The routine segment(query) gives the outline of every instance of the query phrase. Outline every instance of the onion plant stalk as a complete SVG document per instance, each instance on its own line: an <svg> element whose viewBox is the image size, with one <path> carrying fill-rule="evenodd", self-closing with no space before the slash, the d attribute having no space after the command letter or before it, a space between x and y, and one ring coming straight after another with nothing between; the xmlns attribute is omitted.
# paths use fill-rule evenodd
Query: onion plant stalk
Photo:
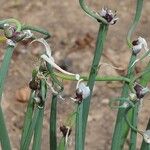
<svg viewBox="0 0 150 150"><path fill-rule="evenodd" d="M11 60L12 55L14 50L14 46L12 46L8 45L6 49L6 50L3 61L1 65L0 72L0 128L1 126L0 135L0 140L2 149L12 150L11 149L11 147L9 138L5 122L3 113L1 105L2 95L4 88L4 83L7 76L7 74Z"/></svg>
<svg viewBox="0 0 150 150"><path fill-rule="evenodd" d="M116 121L115 129L113 134L112 145L111 150L122 150L127 136L129 131L129 127L125 120L124 116L125 114L125 110L123 109L119 109ZM132 44L131 39L132 34L135 30L136 27L140 19L141 14L143 5L143 0L137 0L136 11L133 23L132 24L127 36L127 41L129 48L132 48ZM130 60L130 62L128 68L128 72L126 77L132 79L134 76L134 67L131 67L133 63L136 59L136 56L133 54L132 53ZM129 91L129 87L128 83L125 82L123 88L121 97L128 97ZM131 121L132 115L132 111L129 111L128 116L128 117ZM120 102L120 105L124 104L122 103L124 102Z"/></svg>
<svg viewBox="0 0 150 150"><path fill-rule="evenodd" d="M94 55L93 61L89 77L88 81L87 86L89 86L91 93L89 97L84 100L83 101L79 106L80 108L78 112L77 113L76 128L76 144L76 150L83 150L84 148L85 139L86 133L86 129L87 121L90 105L90 103L92 95L94 85L98 70L99 70L99 64L101 56L102 56L103 48L107 33L108 29L108 25L101 23L100 26L97 39L95 52ZM82 142L79 141L83 141L82 144L78 144Z"/></svg>

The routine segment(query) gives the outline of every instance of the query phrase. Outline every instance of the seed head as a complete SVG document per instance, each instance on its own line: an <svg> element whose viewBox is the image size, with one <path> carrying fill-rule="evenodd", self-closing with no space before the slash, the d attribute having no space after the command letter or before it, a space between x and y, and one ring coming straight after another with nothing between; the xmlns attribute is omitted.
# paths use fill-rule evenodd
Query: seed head
<svg viewBox="0 0 150 150"><path fill-rule="evenodd" d="M108 8L102 8L101 12L98 14L101 16L105 19L106 19L108 23L112 25L116 23L118 19L116 16L116 10L114 14L111 9L110 11Z"/></svg>

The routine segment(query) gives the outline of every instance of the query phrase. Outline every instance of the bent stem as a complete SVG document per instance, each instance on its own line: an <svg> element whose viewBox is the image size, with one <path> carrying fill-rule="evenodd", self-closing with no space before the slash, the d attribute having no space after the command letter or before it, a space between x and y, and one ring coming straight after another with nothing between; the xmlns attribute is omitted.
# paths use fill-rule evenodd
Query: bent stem
<svg viewBox="0 0 150 150"><path fill-rule="evenodd" d="M130 79L126 78L128 77L116 76L117 77L113 76L115 77L111 76L96 76L95 81L107 81L105 82L110 81L124 81L130 83ZM71 76L61 73L53 72L57 75L56 76L64 80L68 80L77 81L76 77L75 76ZM85 75L80 75L80 79L84 79L82 80L87 81L89 80L89 77Z"/></svg>
<svg viewBox="0 0 150 150"><path fill-rule="evenodd" d="M45 35L44 39L47 39L51 37L51 34L47 31L41 28L31 26L23 24L21 27L21 30L29 30L37 32Z"/></svg>
<svg viewBox="0 0 150 150"><path fill-rule="evenodd" d="M104 24L108 24L108 22L103 18L95 12L89 8L85 2L85 0L79 0L80 5L83 10L90 16L95 19L103 23Z"/></svg>

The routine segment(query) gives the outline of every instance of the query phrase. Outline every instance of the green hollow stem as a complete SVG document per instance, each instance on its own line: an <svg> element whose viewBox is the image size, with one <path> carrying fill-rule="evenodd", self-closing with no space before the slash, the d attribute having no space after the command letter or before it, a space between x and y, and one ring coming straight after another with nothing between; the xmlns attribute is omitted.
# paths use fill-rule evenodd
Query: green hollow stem
<svg viewBox="0 0 150 150"><path fill-rule="evenodd" d="M131 129L133 131L137 134L138 133L142 135L143 137L143 131L138 130L136 126L130 122L129 118L128 117L128 110L129 112L132 107L127 107L129 108L126 108L125 112L125 116L124 116L127 123ZM132 149L133 147L134 143L134 139L133 138L133 142L131 138L129 150L131 146ZM139 104L136 103L134 107ZM135 146L135 149L134 150L137 148ZM136 125L137 125L137 124L136 123ZM133 144L133 145L132 146L132 144Z"/></svg>
<svg viewBox="0 0 150 150"><path fill-rule="evenodd" d="M97 13L90 9L85 2L85 0L79 0L79 2L81 7L86 13L87 14L93 18L97 20L102 22L104 24L108 24L108 22Z"/></svg>
<svg viewBox="0 0 150 150"><path fill-rule="evenodd" d="M50 134L50 150L56 150L57 148L57 135L56 131L57 117L57 98L58 96L53 94L52 99L51 105L50 120L50 132L49 130Z"/></svg>
<svg viewBox="0 0 150 150"><path fill-rule="evenodd" d="M27 108L24 121L22 133L21 138L20 145L20 149L22 150L23 149L23 145L27 137L28 131L30 126L30 122L31 122L34 109L34 104L33 99L35 95L35 93L36 92L32 91L31 92Z"/></svg>
<svg viewBox="0 0 150 150"><path fill-rule="evenodd" d="M28 150L33 136L34 131L37 121L39 114L39 109L40 108L36 107L33 114L32 120L31 120L29 128L28 127L28 132L27 132L25 140L21 149L19 150Z"/></svg>
<svg viewBox="0 0 150 150"><path fill-rule="evenodd" d="M0 129L1 127L0 134L0 141L2 150L11 150L11 146L8 134L6 126L5 121L2 110L2 109L0 105Z"/></svg>
<svg viewBox="0 0 150 150"><path fill-rule="evenodd" d="M75 121L77 121L76 124L76 131L83 131L75 134L78 135L78 136L83 138L81 148L83 148L83 150L84 150L85 137L86 133L86 128L88 115L90 106L90 102L92 95L94 85L96 76L97 76L97 71L98 73L100 59L102 55L103 49L104 44L106 36L108 30L108 26L104 24L101 24L99 30L97 39L95 52L92 65L90 73L89 78L87 85L89 86L91 93L89 97L88 97L84 100L83 101L80 105L80 109L81 108L79 112L77 112L80 119L82 114L82 125L83 126L79 126L81 123L79 124L78 125L78 120ZM79 145L79 143L76 143L76 145ZM79 139L78 142L80 142ZM81 128L83 129L80 129Z"/></svg>
<svg viewBox="0 0 150 150"><path fill-rule="evenodd" d="M139 103L136 103L134 109L133 107L131 111L133 112L131 112L132 116L131 120L132 124L133 127L136 128L137 128L138 120L138 115L139 107ZM137 136L137 131L136 131L131 128L130 142L129 146L129 150L136 150L136 146Z"/></svg>
<svg viewBox="0 0 150 150"><path fill-rule="evenodd" d="M136 13L132 24L127 36L127 41L129 48L132 48L132 44L131 37L136 28L138 23L140 19L143 6L143 0L135 0L137 1L136 8Z"/></svg>
<svg viewBox="0 0 150 150"><path fill-rule="evenodd" d="M49 141L50 149L53 150L57 149L57 134L56 129L57 131L56 127L57 121L57 101L58 95L54 94L52 96L51 108L50 115L50 122L49 137L50 137ZM63 87L62 83L58 80L52 68L48 63L47 66L51 79L53 83L54 84L55 84L60 87L60 90L57 92L61 92L63 91ZM64 146L61 146L63 143L63 142L60 144L60 150L61 148L62 147Z"/></svg>
<svg viewBox="0 0 150 150"><path fill-rule="evenodd" d="M0 103L1 103L3 90L4 90L4 86L5 80L7 76L8 71L11 60L12 55L14 50L14 46L7 46L3 61L1 65L0 72ZM2 148L3 149L7 149L8 147L8 150L11 149L10 141L9 138L5 122L1 106L1 104L0 105L0 125L2 129L0 131L0 140Z"/></svg>
<svg viewBox="0 0 150 150"><path fill-rule="evenodd" d="M119 109L118 111L115 127L112 140L112 145L111 150L122 150L123 148L124 143L128 133L129 129L129 127L125 120L124 116L125 114L125 109ZM133 76L134 70L133 66L132 68L130 67L135 60L136 60L136 56L134 55L132 55L129 63L127 76L125 77L132 79L134 75ZM126 82L125 81L122 92L121 97L128 97L129 91L129 84ZM120 104L121 105L125 102L121 101ZM128 112L131 113L131 111Z"/></svg>
<svg viewBox="0 0 150 150"><path fill-rule="evenodd" d="M133 109L132 107L132 116L131 120L132 124L134 127L135 128L137 128L138 120L138 114L139 108L139 104L137 103ZM145 87L145 85L146 87L148 83L150 79L149 80L150 70L148 73L147 69L148 70L150 69L149 65L150 67L150 62L144 70L145 74L142 75L144 76L141 76L140 80L140 84ZM131 129L130 141L130 145L129 149L131 150L135 150L136 148L137 135L137 131L136 133L135 131Z"/></svg>
<svg viewBox="0 0 150 150"><path fill-rule="evenodd" d="M5 80L7 76L8 71L12 56L14 50L14 46L12 46L8 45L6 49L6 50L3 61L1 65L0 72L0 101L1 103L2 93L3 93Z"/></svg>
<svg viewBox="0 0 150 150"><path fill-rule="evenodd" d="M143 6L143 0L137 0L136 11L136 12L135 16L134 21L130 30L129 31L127 38L128 44L130 46L129 42L130 42L129 40L133 32L134 32L137 25L141 16L141 14ZM139 104L137 103L134 108L132 108L130 113L128 115L129 118L131 118L132 126L134 126L134 128L137 128L138 120L138 114L139 108ZM130 140L129 150L134 150L136 149L137 137L137 132L135 132L135 131L131 129Z"/></svg>
<svg viewBox="0 0 150 150"><path fill-rule="evenodd" d="M129 83L130 81L131 80L126 77L116 76L117 77L109 76L105 76L99 77L101 76L96 76L95 81L107 81L105 82L110 81L124 81ZM60 79L68 80L77 81L75 76L65 75L64 74L55 72L56 76L62 78ZM80 75L80 79L84 79L82 80L87 81L89 80L89 77L88 76Z"/></svg>
<svg viewBox="0 0 150 150"><path fill-rule="evenodd" d="M44 109L40 109L39 112L39 113L35 127L34 133L34 137L33 142L32 150L41 150L42 135L43 120L44 114Z"/></svg>
<svg viewBox="0 0 150 150"><path fill-rule="evenodd" d="M44 105L42 109L41 107L39 110L39 113L37 119L37 120L34 131L34 136L32 150L39 150L41 149L42 135L43 122L44 114ZM40 93L42 99L45 103L46 99L47 87L45 81L43 80L41 80Z"/></svg>
<svg viewBox="0 0 150 150"><path fill-rule="evenodd" d="M83 131L83 127L82 129L83 124L82 126L83 119L82 121L83 117L82 119L83 114L82 116L83 105L80 105L80 103L77 107L76 120L76 124L77 128L76 126L75 137L75 150L83 150L84 146L83 145L83 133L82 135Z"/></svg>
<svg viewBox="0 0 150 150"><path fill-rule="evenodd" d="M41 28L37 27L35 27L28 25L23 24L21 27L21 30L29 30L37 32L42 34L45 35L44 39L47 39L51 37L51 34L47 31Z"/></svg>
<svg viewBox="0 0 150 150"><path fill-rule="evenodd" d="M17 32L21 31L21 24L18 20L11 18L3 20L0 21L0 29L3 29L5 23L6 24L15 24L17 28L16 30Z"/></svg>
<svg viewBox="0 0 150 150"><path fill-rule="evenodd" d="M58 146L57 150L67 150L67 147L65 141L65 137L62 137Z"/></svg>

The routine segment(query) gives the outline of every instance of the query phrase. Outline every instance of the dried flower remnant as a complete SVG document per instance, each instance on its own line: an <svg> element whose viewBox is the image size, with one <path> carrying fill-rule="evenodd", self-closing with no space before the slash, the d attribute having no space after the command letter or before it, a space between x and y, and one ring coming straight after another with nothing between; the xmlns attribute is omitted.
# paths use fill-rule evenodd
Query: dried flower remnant
<svg viewBox="0 0 150 150"><path fill-rule="evenodd" d="M147 43L145 39L141 37L138 38L138 39L132 42L133 48L132 46L132 51L134 55L137 55L142 49L146 51L141 57L141 58L136 59L131 66L132 67L139 61L144 59L146 56L150 56L150 51L148 47Z"/></svg>
<svg viewBox="0 0 150 150"><path fill-rule="evenodd" d="M144 141L149 144L150 144L150 130L146 130L143 134Z"/></svg>
<svg viewBox="0 0 150 150"><path fill-rule="evenodd" d="M133 41L132 43L133 47L132 46L133 54L137 55L142 49L143 47L147 52L148 50L148 48L147 43L145 39L141 37L137 38L139 39Z"/></svg>
<svg viewBox="0 0 150 150"><path fill-rule="evenodd" d="M149 92L149 90L146 86L145 88L140 85L141 84L136 84L134 87L134 89L136 93L138 99L140 99L144 97L147 92Z"/></svg>
<svg viewBox="0 0 150 150"><path fill-rule="evenodd" d="M90 94L90 90L88 86L87 86L83 83L78 83L76 89L76 93L75 102L78 102L79 105L83 100L83 99L87 98Z"/></svg>
<svg viewBox="0 0 150 150"><path fill-rule="evenodd" d="M51 49L48 43L47 44L47 40L46 42L42 37L41 39L37 39L31 42L32 43L37 41L38 42L42 43L45 47L46 54L41 55L41 57L44 61L48 63L54 68L64 74L72 76L75 76L76 80L79 80L80 79L80 75L78 74L71 73L67 71L64 70L55 63L54 59L51 54Z"/></svg>
<svg viewBox="0 0 150 150"><path fill-rule="evenodd" d="M71 128L64 125L60 126L60 131L62 132L63 136L63 137L70 136L72 129Z"/></svg>
<svg viewBox="0 0 150 150"><path fill-rule="evenodd" d="M98 14L101 16L105 19L106 19L108 23L112 25L116 23L119 18L117 17L116 16L116 10L114 14L111 9L110 11L108 8L102 8L101 12Z"/></svg>
<svg viewBox="0 0 150 150"><path fill-rule="evenodd" d="M32 80L29 82L29 85L30 89L35 90L39 90L40 87L39 82L40 81Z"/></svg>
<svg viewBox="0 0 150 150"><path fill-rule="evenodd" d="M29 30L19 31L16 30L16 27L8 24L4 24L4 33L7 39L11 39L12 41L17 42L24 40L26 40L33 37L33 33Z"/></svg>

